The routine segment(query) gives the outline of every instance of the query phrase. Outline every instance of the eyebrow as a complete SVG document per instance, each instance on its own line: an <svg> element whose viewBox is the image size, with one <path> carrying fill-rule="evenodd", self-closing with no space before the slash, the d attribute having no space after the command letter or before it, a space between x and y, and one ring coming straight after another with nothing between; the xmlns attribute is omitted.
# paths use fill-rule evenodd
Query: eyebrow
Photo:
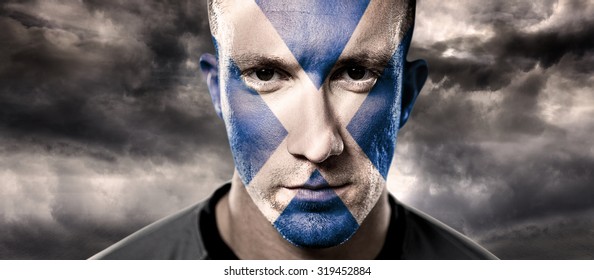
<svg viewBox="0 0 594 280"><path fill-rule="evenodd" d="M232 58L234 62L238 65L240 69L244 70L248 68L259 67L265 67L285 69L290 70L288 69L296 68L300 67L298 63L293 63L288 60L278 56L270 55L255 54L251 53L246 53L237 55Z"/></svg>
<svg viewBox="0 0 594 280"><path fill-rule="evenodd" d="M368 67L382 68L386 67L390 62L392 55L385 52L377 52L369 51L367 52L359 52L342 57L336 62L334 68L337 68L349 65L360 65Z"/></svg>
<svg viewBox="0 0 594 280"><path fill-rule="evenodd" d="M251 68L259 67L274 68L289 70L296 70L301 67L298 62L273 55L265 55L253 53L242 53L234 56L232 59L242 71ZM390 62L392 55L385 52L364 51L366 52L359 52L340 57L333 66L333 68L339 68L350 65L360 65L372 68L382 68L387 67Z"/></svg>

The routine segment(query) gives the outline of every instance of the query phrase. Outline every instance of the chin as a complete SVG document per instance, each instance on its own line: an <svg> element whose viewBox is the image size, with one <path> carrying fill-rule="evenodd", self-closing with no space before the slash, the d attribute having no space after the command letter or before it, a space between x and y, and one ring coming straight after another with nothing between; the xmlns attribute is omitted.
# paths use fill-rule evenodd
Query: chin
<svg viewBox="0 0 594 280"><path fill-rule="evenodd" d="M338 196L323 201L319 201L304 199L294 199L273 224L274 226L284 238L295 246L307 248L326 248L339 245L350 239L359 227L359 225L351 213Z"/></svg>

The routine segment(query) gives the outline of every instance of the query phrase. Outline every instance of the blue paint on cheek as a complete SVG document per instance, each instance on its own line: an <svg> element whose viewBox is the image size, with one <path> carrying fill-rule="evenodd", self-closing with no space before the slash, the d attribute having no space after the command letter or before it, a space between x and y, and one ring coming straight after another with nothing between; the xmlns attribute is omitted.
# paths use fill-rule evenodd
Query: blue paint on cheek
<svg viewBox="0 0 594 280"><path fill-rule="evenodd" d="M276 149L288 133L258 93L246 86L241 78L241 71L232 61L228 70L229 76L227 83L226 92L229 102L229 107L227 128L230 144L236 167L245 185L247 186Z"/></svg>
<svg viewBox="0 0 594 280"><path fill-rule="evenodd" d="M301 189L273 224L284 238L296 246L312 248L325 248L338 245L349 239L356 231L359 227L359 225L346 206L331 188L323 188L315 190L309 190ZM315 170L305 184L311 186L327 186L328 184L318 170Z"/></svg>
<svg viewBox="0 0 594 280"><path fill-rule="evenodd" d="M403 64L405 60L405 47L410 39L412 32L408 32L401 42L394 54L389 65L385 68L381 77L368 95L358 111L348 125L347 129L351 134L355 140L378 170L381 175L386 179L395 149L400 117L400 97L402 89L400 82L403 72Z"/></svg>
<svg viewBox="0 0 594 280"><path fill-rule="evenodd" d="M343 50L364 13L370 0L327 0L323 1L313 0L296 1L292 0L255 0L258 5L275 28L304 70L309 76L316 88L320 88Z"/></svg>

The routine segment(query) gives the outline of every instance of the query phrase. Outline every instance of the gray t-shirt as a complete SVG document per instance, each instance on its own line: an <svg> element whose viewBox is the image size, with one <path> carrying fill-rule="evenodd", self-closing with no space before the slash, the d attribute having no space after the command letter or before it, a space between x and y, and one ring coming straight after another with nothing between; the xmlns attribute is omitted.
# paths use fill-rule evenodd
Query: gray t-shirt
<svg viewBox="0 0 594 280"><path fill-rule="evenodd" d="M215 191L211 197L190 207L147 226L95 255L90 259L237 259L237 257L221 238L216 224L215 209L216 203L230 190L230 182ZM389 200L391 208L391 218L387 236L382 249L376 259L497 259L494 255L461 234L431 217L419 211L403 205L390 195Z"/></svg>

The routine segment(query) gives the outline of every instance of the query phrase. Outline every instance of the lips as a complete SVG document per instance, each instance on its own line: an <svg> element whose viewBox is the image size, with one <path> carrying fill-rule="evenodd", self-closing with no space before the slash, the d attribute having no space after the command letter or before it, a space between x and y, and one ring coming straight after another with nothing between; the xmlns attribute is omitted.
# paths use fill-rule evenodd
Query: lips
<svg viewBox="0 0 594 280"><path fill-rule="evenodd" d="M339 191L342 191L348 184L334 185L334 186L327 184L320 184L314 185L304 184L304 185L285 187L288 189L293 190L297 192L294 198L303 201L318 202L322 202L327 201L336 197Z"/></svg>

